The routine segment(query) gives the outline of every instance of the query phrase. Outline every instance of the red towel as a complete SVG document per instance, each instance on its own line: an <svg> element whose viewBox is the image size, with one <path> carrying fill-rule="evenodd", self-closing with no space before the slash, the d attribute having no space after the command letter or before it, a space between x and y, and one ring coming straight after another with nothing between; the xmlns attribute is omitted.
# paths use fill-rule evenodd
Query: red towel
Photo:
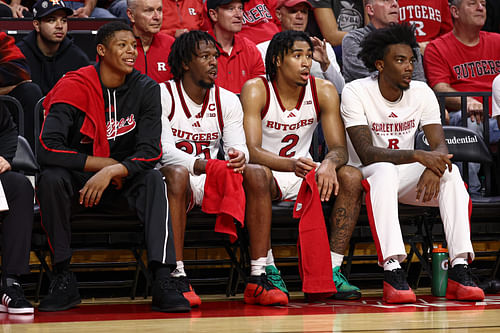
<svg viewBox="0 0 500 333"><path fill-rule="evenodd" d="M58 81L54 87L47 95L43 103L46 114L49 112L51 105L58 103L65 103L71 105L85 113L85 118L82 126L80 132L93 140L93 156L102 157L109 157L110 152L109 145L107 138L104 101L102 89L98 74L94 66L90 65L68 73Z"/></svg>
<svg viewBox="0 0 500 333"><path fill-rule="evenodd" d="M209 214L217 214L216 222L214 231L229 234L232 243L238 239L234 218L239 222L243 228L244 222L246 201L242 183L244 179L242 175L233 171L233 169L227 167L227 161L212 159L207 161L206 170L206 177L204 189L204 196L202 204L202 211Z"/></svg>
<svg viewBox="0 0 500 333"><path fill-rule="evenodd" d="M304 293L335 293L336 289L333 281L330 251L328 237L320 198L315 177L315 170L311 170L307 175L301 186L295 203L293 217L300 218L299 225L299 234L297 245L299 260L299 271L301 275L303 283L302 288Z"/></svg>

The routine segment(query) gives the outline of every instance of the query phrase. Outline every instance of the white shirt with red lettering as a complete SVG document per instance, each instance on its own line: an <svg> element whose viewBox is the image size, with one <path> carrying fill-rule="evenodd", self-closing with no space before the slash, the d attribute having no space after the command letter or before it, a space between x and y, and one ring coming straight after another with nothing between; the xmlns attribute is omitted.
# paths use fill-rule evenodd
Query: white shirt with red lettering
<svg viewBox="0 0 500 333"><path fill-rule="evenodd" d="M266 87L267 94L266 106L263 108L261 116L262 120L262 148L279 155L283 157L307 157L311 158L309 151L311 144L313 134L318 122L319 111L320 111L317 99L315 79L311 76L307 85L303 87L296 106L290 110L285 109L278 94L275 85L263 78L262 78Z"/></svg>
<svg viewBox="0 0 500 333"><path fill-rule="evenodd" d="M394 149L414 149L414 139L416 131L423 126L431 124L441 124L439 105L434 93L424 82L412 81L409 88L403 92L402 96L397 102L390 102L383 97L380 91L377 76L355 80L347 84L342 92L341 112L346 128L363 125L369 127L372 135L372 140L375 147ZM358 167L362 164L348 136L348 142L349 164Z"/></svg>
<svg viewBox="0 0 500 333"><path fill-rule="evenodd" d="M244 152L247 162L249 157L243 127L243 114L240 100L235 94L217 86L208 89L204 101L201 105L194 102L187 94L182 86L182 83L171 80L160 84L162 111L162 135L161 140L163 152L161 164L184 165L192 175L195 159L216 159L220 146L221 138L224 142L224 149L226 157L229 147Z"/></svg>

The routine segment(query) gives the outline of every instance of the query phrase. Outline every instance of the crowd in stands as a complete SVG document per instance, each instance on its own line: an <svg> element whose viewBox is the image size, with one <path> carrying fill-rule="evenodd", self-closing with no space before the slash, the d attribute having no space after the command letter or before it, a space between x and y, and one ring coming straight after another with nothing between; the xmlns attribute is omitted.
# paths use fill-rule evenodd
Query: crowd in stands
<svg viewBox="0 0 500 333"><path fill-rule="evenodd" d="M24 110L25 134L41 165L36 193L51 246L54 277L46 297L40 302L39 311L62 311L81 303L75 275L71 271L71 214L77 209L122 204L134 209L145 226L148 262L153 277L152 310L166 312L185 312L202 303L187 278L183 260L184 234L190 211L196 205L217 214L216 230L237 238L233 217L249 230L251 266L243 300L248 304L287 305L290 293L275 264L271 246L272 201L297 200L293 215L299 217L300 261L304 291L308 298L359 299L362 291L345 279L340 268L360 211L363 192L380 265L384 270L384 302L411 303L416 300L400 264L407 257L398 221L397 203L439 207L450 252L450 273L446 298L470 301L484 299L484 292L473 282L468 264L474 257L468 224L470 200L480 197L479 163L469 168L469 190L464 187L458 166L453 165L445 143L436 92L492 92L490 119L483 119L483 99L467 97L468 126L483 137L483 122L489 121L490 144L500 141L500 8L496 0L123 0L110 1L105 9L93 1L40 0L27 7L22 0L0 1L0 17L33 18L33 31L17 42L0 30L0 94L18 98ZM2 267L0 312L33 313L33 306L24 298L20 275L28 273L29 243L33 218L32 206L33 189L24 176L10 170L18 136L5 104L0 105L0 211L7 210L2 219ZM97 59L89 59L68 34L68 22L74 18L123 18L101 26L96 37ZM322 161L314 161L308 152L314 131L320 123L328 152ZM461 98L445 98L448 124L461 125ZM414 150L413 139L418 128L423 129L433 151ZM327 202L335 196L328 236L321 210L321 202ZM44 96L44 115L35 115L35 105ZM34 117L44 118L41 133L35 133Z"/></svg>

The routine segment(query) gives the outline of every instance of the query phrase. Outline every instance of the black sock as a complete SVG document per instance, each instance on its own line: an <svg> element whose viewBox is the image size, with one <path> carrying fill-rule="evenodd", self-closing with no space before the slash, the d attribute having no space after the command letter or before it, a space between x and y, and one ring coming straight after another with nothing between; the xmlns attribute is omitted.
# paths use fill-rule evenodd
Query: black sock
<svg viewBox="0 0 500 333"><path fill-rule="evenodd" d="M20 276L15 274L2 274L1 281L1 286L4 287L8 287L12 286L15 282L19 283L19 280Z"/></svg>

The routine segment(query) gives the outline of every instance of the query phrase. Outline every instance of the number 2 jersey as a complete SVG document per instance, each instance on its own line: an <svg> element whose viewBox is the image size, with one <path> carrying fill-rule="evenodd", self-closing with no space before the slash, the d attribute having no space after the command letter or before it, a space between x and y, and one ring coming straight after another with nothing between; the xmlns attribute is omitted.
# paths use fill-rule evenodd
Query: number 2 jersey
<svg viewBox="0 0 500 333"><path fill-rule="evenodd" d="M320 110L316 92L315 78L311 75L308 84L302 88L297 104L292 110L287 110L283 105L277 91L275 84L263 79L267 94L266 104L261 113L262 123L262 148L284 157L296 158L301 157L306 157L311 158L309 151L314 131L318 123L319 112Z"/></svg>
<svg viewBox="0 0 500 333"><path fill-rule="evenodd" d="M248 162L248 152L243 127L243 114L241 104L238 97L234 94L215 85L207 91L202 105L195 103L186 93L181 82L172 80L160 84L162 111L162 147L163 151L162 164L184 165L193 175L193 166L196 159L216 159L222 138L224 142L224 148L226 155L230 147L243 152Z"/></svg>

